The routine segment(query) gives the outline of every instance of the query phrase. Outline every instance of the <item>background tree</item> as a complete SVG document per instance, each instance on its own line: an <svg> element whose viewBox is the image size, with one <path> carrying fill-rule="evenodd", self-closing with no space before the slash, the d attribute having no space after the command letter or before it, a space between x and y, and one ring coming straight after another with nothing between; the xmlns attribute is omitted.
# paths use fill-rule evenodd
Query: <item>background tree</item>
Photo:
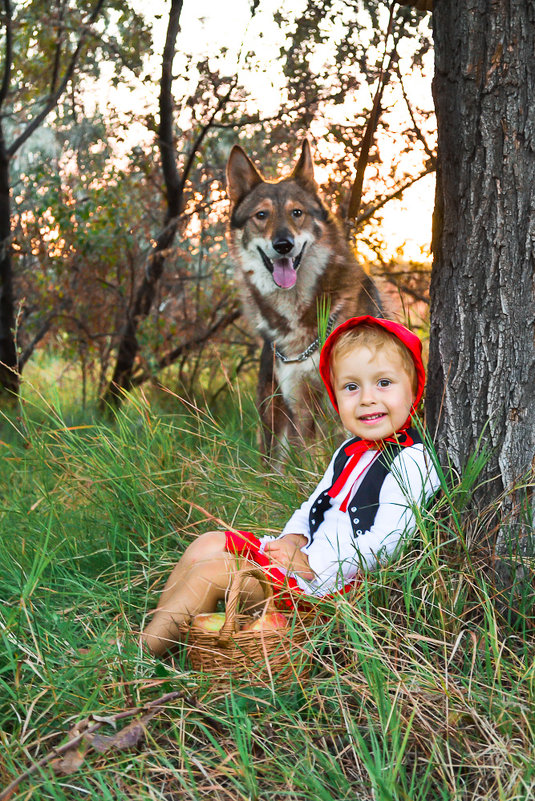
<svg viewBox="0 0 535 801"><path fill-rule="evenodd" d="M86 82L87 91L75 76L61 102L12 167L15 186L12 222L19 369L26 365L37 345L82 370L82 398L109 388L107 400L118 400L123 389L150 380L169 382L184 395L199 394L208 404L223 392L229 377L254 375L258 349L254 334L241 324L224 237L227 209L224 173L229 148L238 140L271 177L293 164L302 137L316 138L315 154L323 192L332 208L344 216L358 153L355 143L362 137L385 56L390 64L378 139L372 146L361 213L351 233L357 250L375 253L374 269L412 302L416 295L424 308L428 268L407 270L385 258L380 223L382 208L433 166L431 114L403 83L403 75L413 60L417 70L431 40L427 20L406 9L396 16L391 34L385 43L387 15L371 0L350 7L339 0L324 3L325 20L319 20L313 4L297 17L280 16L282 52L280 56L284 86L279 93L280 104L263 111L239 82L267 67L244 49L234 63L214 49L204 58L188 54L179 38L173 70L167 57L163 126L136 101L130 112L115 112L109 103L93 103L96 69ZM125 48L124 33L117 31L115 47L108 47L115 79L124 88L139 75L150 95L155 70L153 62L142 70ZM398 156L386 167L382 143L395 138ZM101 42L110 40L111 26L99 33ZM169 9L176 22L181 4L176 2ZM400 133L397 121L403 109L406 117ZM141 133L132 147L134 128ZM399 58L394 43L406 54Z"/></svg>
<svg viewBox="0 0 535 801"><path fill-rule="evenodd" d="M438 167L434 226L429 384L427 408L431 432L435 433L440 455L460 473L465 470L472 454L483 444L489 456L477 496L481 508L494 501L506 490L502 506L501 546L527 545L532 528L532 513L522 509L524 492L513 490L515 483L533 467L535 454L535 406L532 399L535 374L534 221L535 195L535 161L533 155L535 131L535 9L531 0L513 0L507 4L475 0L464 3L444 0L435 3L433 18L435 62L434 94L438 126Z"/></svg>
<svg viewBox="0 0 535 801"><path fill-rule="evenodd" d="M140 321L148 316L156 296L156 290L164 269L167 254L174 240L180 217L184 209L184 197L188 180L196 158L204 140L219 114L229 101L234 87L234 81L227 87L220 87L213 106L200 127L180 173L177 167L175 148L174 107L172 90L173 76L172 71L183 0L172 0L162 62L162 71L160 85L158 143L164 181L167 210L163 227L150 254L141 284L137 287L132 308L128 309L128 314L119 342L116 363L107 392L104 397L104 402L118 402L124 390L132 388L135 361L139 348L137 332ZM231 321L239 315L235 307L225 321ZM171 363L170 355L162 366ZM179 353L175 352L172 358L176 358Z"/></svg>
<svg viewBox="0 0 535 801"><path fill-rule="evenodd" d="M347 63L343 71L326 67L325 88L316 74L312 83L308 59L312 56L315 45L326 38L316 36L316 12L299 18L285 50L285 71L288 81L287 92L277 113L263 120L259 113L246 113L250 102L246 92L237 85L236 77L224 77L210 67L208 59L196 65L200 77L194 93L179 99L172 94L171 70L182 4L176 3L171 6L160 86L160 118L157 130L161 169L165 177L165 225L158 235L135 293L135 300L126 310L126 320L119 339L117 360L104 401L116 403L121 399L123 391L156 375L164 368L203 346L238 317L236 299L223 294L214 306L214 293L205 309L222 310L205 318L189 319L174 347L153 354L148 364L146 345L139 337L149 324L149 314L162 323L173 309L180 314L172 298L162 303L162 275L165 261L167 277L172 272L173 250L170 245L176 233L189 231L188 218L196 217L198 223L209 214L226 219L224 168L229 146L239 134L245 146L254 155L259 152L263 166L278 173L281 158L292 160L298 140L308 134L311 121L321 116L327 103L341 103L350 87L357 84ZM427 161L417 175L397 177L393 187L375 195L375 209L370 203L358 221L359 228L392 197L400 196L403 188L434 169L432 152L428 150ZM347 186L350 174L344 161L331 179L332 202L340 201L341 187ZM419 21L406 12L395 30L395 43L412 32ZM251 343L249 334L237 364L238 371L251 362ZM186 107L192 110L192 129L180 129L176 122ZM422 136L413 113L413 136L407 134L411 144ZM251 52L245 60L250 70L260 69L255 57ZM220 235L213 224L208 239L216 243ZM229 263L223 261L221 273L229 277ZM423 37L419 55L427 49L429 42ZM211 190L205 195L202 187L207 178ZM376 80L377 70L370 68L370 80ZM384 45L380 31L375 34L376 42ZM156 300L167 310L162 315L157 308ZM350 50L346 43L343 56L349 60ZM213 275L203 289L215 285ZM334 2L332 12L333 18L340 5ZM359 23L363 31L369 23L367 19ZM340 47L334 40L328 44L331 49ZM345 142L333 140L339 150ZM280 17L278 22L284 27L287 21ZM232 356L226 364L236 363Z"/></svg>
<svg viewBox="0 0 535 801"><path fill-rule="evenodd" d="M0 247L0 393L17 394L19 384L19 369L15 331L15 303L11 246L12 226L10 162L56 108L67 88L84 74L99 75L99 63L104 56L108 61L111 52L121 57L120 70L127 63L139 66L139 51L146 29L140 17L117 0L96 0L92 3L61 0L46 4L42 0L20 3L3 0L2 28L3 68L0 92ZM125 47L118 49L118 43L123 35Z"/></svg>

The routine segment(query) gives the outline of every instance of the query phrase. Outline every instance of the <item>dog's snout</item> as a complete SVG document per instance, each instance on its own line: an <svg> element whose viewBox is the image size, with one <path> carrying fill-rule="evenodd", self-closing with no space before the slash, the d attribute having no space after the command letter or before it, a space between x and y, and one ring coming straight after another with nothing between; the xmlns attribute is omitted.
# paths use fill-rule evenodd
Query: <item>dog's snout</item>
<svg viewBox="0 0 535 801"><path fill-rule="evenodd" d="M285 255L289 253L293 249L294 245L294 240L290 237L281 237L273 242L273 247L276 252L281 255Z"/></svg>

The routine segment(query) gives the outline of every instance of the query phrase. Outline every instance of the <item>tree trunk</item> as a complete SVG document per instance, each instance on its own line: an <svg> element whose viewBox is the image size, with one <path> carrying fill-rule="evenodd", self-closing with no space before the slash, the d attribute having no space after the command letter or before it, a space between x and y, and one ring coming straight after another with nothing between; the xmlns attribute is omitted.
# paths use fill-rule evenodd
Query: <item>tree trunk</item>
<svg viewBox="0 0 535 801"><path fill-rule="evenodd" d="M172 0L166 39L163 55L159 105L160 116L159 131L159 146L166 189L167 209L164 227L158 238L148 262L143 280L136 292L133 305L128 311L126 320L119 343L116 363L110 383L102 400L104 406L108 404L118 406L125 392L132 388L135 362L139 349L137 334L139 322L149 314L164 267L167 250L173 243L181 210L185 180L185 176L180 177L176 164L173 129L172 67L175 53L176 40L180 27L180 17L184 0Z"/></svg>
<svg viewBox="0 0 535 801"><path fill-rule="evenodd" d="M7 146L3 127L0 121L0 398L16 399L20 384L19 372L24 361L18 363L14 328L15 322L11 242L10 160L44 121L57 104L73 76L93 23L100 16L105 0L96 0L80 32L75 48L69 57L60 82L58 84L58 68L60 63L61 43L57 42L57 56L53 70L54 77L46 98L38 102L34 97L35 107L40 109L27 121L23 121L24 113L14 127L19 131L13 142ZM9 117L14 111L6 112L4 107L10 93L13 64L13 37L12 10L10 0L3 0L3 73L0 88L0 117ZM34 346L39 340L35 338Z"/></svg>
<svg viewBox="0 0 535 801"><path fill-rule="evenodd" d="M438 127L438 162L433 238L434 261L431 284L431 330L427 411L429 430L434 436L443 462L448 458L456 470L462 473L479 443L489 448L489 457L475 501L481 507L494 502L505 489L500 512L510 525L501 527L501 537L521 534L519 495L509 492L516 481L533 467L535 452L535 325L534 270L535 223L535 6L532 0L510 0L506 3L483 0L436 0L434 7L435 73L433 87Z"/></svg>
<svg viewBox="0 0 535 801"><path fill-rule="evenodd" d="M11 251L11 219L10 202L9 159L4 142L3 131L0 126L0 396L9 399L13 399L17 396L19 388L19 380L14 329L15 322Z"/></svg>

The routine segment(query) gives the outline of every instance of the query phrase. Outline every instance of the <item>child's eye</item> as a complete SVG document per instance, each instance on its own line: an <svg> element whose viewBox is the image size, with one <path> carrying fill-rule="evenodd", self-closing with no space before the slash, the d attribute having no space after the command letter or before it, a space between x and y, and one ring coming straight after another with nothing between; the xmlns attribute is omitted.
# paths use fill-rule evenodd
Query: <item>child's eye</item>
<svg viewBox="0 0 535 801"><path fill-rule="evenodd" d="M381 379L378 383L381 388L386 388L391 385L392 382L388 379Z"/></svg>
<svg viewBox="0 0 535 801"><path fill-rule="evenodd" d="M349 382L351 383L346 384L344 388L345 389L348 391L353 392L357 390L358 389L358 385L355 383Z"/></svg>

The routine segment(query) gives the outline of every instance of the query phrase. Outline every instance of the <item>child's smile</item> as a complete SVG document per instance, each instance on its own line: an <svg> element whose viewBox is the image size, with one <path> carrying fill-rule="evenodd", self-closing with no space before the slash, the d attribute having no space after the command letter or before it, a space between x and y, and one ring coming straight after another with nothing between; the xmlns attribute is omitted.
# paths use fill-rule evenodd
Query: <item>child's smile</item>
<svg viewBox="0 0 535 801"><path fill-rule="evenodd" d="M387 347L373 351L364 345L356 347L335 359L333 367L334 378L333 382L340 415L344 427L352 434L366 439L377 440L390 436L407 422L414 399L414 394L410 378L398 353Z"/></svg>

